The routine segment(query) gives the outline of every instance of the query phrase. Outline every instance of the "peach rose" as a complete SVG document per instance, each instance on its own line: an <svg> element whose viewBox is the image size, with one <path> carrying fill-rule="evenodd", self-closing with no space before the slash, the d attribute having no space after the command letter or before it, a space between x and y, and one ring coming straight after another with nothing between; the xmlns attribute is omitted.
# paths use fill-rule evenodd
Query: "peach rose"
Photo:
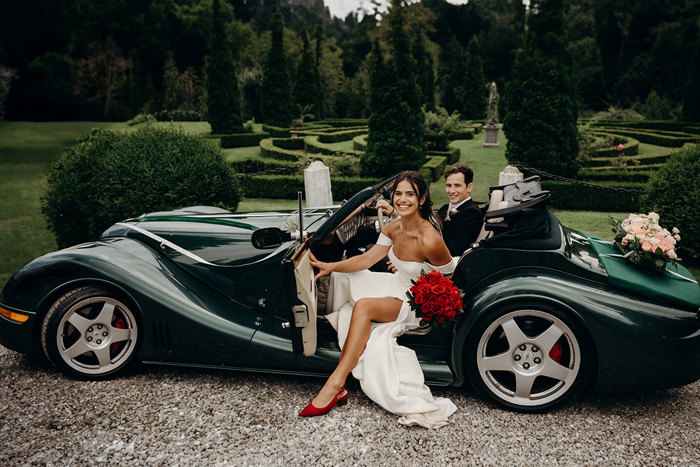
<svg viewBox="0 0 700 467"><path fill-rule="evenodd" d="M667 252L666 253L669 258L673 260L677 259L677 255L674 249L672 249Z"/></svg>
<svg viewBox="0 0 700 467"><path fill-rule="evenodd" d="M654 220L658 222L660 215L654 212L650 212L648 215L648 218Z"/></svg>
<svg viewBox="0 0 700 467"><path fill-rule="evenodd" d="M652 251L651 250L652 245L651 244L647 242L643 242L641 246L642 250L646 252Z"/></svg>
<svg viewBox="0 0 700 467"><path fill-rule="evenodd" d="M679 234L680 232L678 228L677 227L673 227L672 232L674 234Z"/></svg>

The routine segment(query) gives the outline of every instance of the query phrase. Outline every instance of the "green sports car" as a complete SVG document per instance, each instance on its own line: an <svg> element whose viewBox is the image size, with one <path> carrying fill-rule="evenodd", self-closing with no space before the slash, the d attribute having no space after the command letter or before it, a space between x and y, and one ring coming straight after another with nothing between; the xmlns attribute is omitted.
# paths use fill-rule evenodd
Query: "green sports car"
<svg viewBox="0 0 700 467"><path fill-rule="evenodd" d="M341 259L360 228L382 227L384 220L374 203L388 194L393 178L363 190L339 206L237 215L217 208L194 207L145 215L114 224L96 241L54 252L33 260L10 279L0 295L0 345L23 353L40 352L67 374L91 380L113 376L135 361L151 364L233 369L284 374L327 376L337 364L339 353L336 333L325 318L327 281L316 282L306 251L327 262ZM462 255L452 280L465 291L464 312L450 327L416 330L400 337L398 342L415 350L429 385L462 387L471 384L484 398L520 411L544 410L570 398L588 386L599 392L634 391L681 386L700 379L700 288L685 268L657 274L632 267L616 254L615 245L561 225L548 208L549 194L541 190L537 178L491 189L492 198L501 197L485 211L484 227L478 241Z"/></svg>

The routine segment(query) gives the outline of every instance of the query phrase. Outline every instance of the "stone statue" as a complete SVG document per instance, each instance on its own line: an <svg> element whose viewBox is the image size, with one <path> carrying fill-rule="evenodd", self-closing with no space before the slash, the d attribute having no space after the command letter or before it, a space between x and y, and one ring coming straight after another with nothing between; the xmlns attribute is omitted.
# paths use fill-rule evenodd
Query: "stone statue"
<svg viewBox="0 0 700 467"><path fill-rule="evenodd" d="M489 89L489 94L486 123L483 127L485 131L485 140L481 147L493 147L497 148L500 147L498 140L498 132L500 128L500 125L498 121L498 104L499 96L497 90L496 82L491 82Z"/></svg>

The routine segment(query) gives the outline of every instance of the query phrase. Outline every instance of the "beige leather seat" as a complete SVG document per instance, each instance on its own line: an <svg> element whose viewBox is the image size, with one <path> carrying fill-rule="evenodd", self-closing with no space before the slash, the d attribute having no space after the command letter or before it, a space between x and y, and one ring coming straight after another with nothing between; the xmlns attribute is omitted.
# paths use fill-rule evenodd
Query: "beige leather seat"
<svg viewBox="0 0 700 467"><path fill-rule="evenodd" d="M487 211L488 212L508 207L508 202L503 200L504 193L503 190L492 190ZM487 223L495 223L502 222L504 218L495 218L493 219L489 219L485 221L479 234L476 240L478 242L487 238L493 235L493 231L487 231L486 229Z"/></svg>

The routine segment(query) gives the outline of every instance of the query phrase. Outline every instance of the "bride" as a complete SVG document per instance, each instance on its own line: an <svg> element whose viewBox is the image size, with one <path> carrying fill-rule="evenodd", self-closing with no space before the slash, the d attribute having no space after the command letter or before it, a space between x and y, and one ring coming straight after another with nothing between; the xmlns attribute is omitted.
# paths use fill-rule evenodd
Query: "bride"
<svg viewBox="0 0 700 467"><path fill-rule="evenodd" d="M396 177L392 191L392 203L400 218L388 224L374 246L363 254L339 262L329 263L319 261L310 253L311 264L319 270L315 278L331 273L332 314L327 317L337 330L342 351L338 365L311 403L298 414L302 417L327 414L336 404L341 405L347 403L348 393L344 386L350 371L359 380L363 390L370 398L388 411L401 415L400 423L436 428L446 424L448 417L457 409L452 402L443 398L434 398L424 383L423 374L414 351L398 345L395 339L408 330L418 327L419 320L408 304L406 293L422 271L436 270L445 274L452 274L456 261L451 256L441 236L439 220L432 207L427 184L421 174L415 171L404 171ZM387 254L398 272L392 274L371 272L367 269Z"/></svg>

